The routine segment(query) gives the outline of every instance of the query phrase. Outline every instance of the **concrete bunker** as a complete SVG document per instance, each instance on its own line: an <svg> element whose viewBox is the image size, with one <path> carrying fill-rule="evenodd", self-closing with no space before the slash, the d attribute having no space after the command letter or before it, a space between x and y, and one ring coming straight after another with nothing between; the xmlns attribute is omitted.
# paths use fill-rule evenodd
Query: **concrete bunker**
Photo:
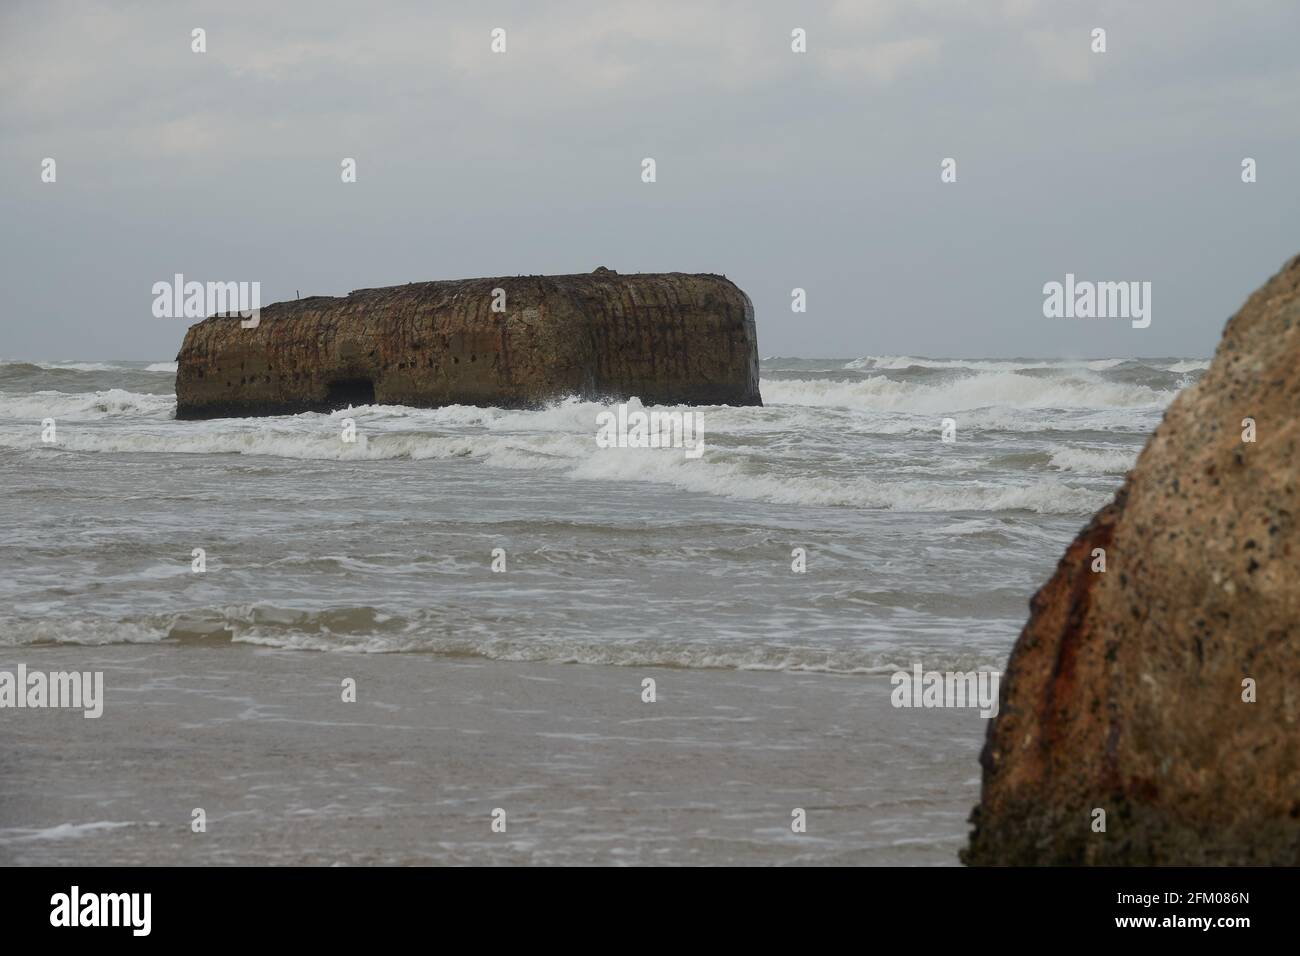
<svg viewBox="0 0 1300 956"><path fill-rule="evenodd" d="M459 404L516 408L537 407L571 396L600 401L622 401L635 397L647 405L760 405L758 353L753 305L743 291L721 275L676 273L623 275L601 268L590 274L486 278L427 282L355 291L341 297L317 296L264 305L256 328L242 328L237 315L216 315L190 326L177 357L177 417L182 419L287 414L377 403L429 407Z"/></svg>

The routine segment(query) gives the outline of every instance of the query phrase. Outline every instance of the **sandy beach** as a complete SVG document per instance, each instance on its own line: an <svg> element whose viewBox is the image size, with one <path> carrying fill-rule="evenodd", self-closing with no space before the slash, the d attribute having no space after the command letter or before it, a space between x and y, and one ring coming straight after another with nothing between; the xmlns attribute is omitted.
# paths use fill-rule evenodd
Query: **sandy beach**
<svg viewBox="0 0 1300 956"><path fill-rule="evenodd" d="M67 710L5 711L0 773L0 864L64 865L659 864L954 864L978 786L977 756L986 724L974 711L893 709L885 677L463 661L434 656L291 652L226 645L217 647L120 646L4 648L0 669L103 670L106 708L98 720ZM807 810L807 833L791 832L791 810ZM357 682L357 702L343 703L341 685L348 676ZM642 679L656 680L657 702L642 703ZM207 832L191 832L192 810L206 810ZM491 813L506 810L506 833L492 833Z"/></svg>

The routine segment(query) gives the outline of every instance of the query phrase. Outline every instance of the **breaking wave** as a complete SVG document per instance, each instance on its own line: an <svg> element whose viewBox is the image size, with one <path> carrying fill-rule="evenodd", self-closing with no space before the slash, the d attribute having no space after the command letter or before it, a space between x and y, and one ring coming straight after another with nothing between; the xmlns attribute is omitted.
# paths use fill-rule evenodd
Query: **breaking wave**
<svg viewBox="0 0 1300 956"><path fill-rule="evenodd" d="M1105 503L1115 480L1133 465L1140 442L1178 390L1179 375L1193 377L1205 362L1173 359L1149 364L1123 359L1026 363L1022 360L955 360L886 356L845 361L787 360L787 371L766 370L761 386L764 408L703 407L706 449L701 459L662 449L599 449L595 443L597 414L610 406L571 398L534 411L458 406L430 409L370 405L336 413L188 422L174 421L175 396L151 391L166 387L175 362L135 363L127 372L133 390L117 387L91 391L25 390L5 384L0 393L0 447L42 456L64 453L234 455L345 462L460 460L505 470L545 472L582 481L653 483L696 494L782 505L922 512L1025 512L1083 516ZM70 375L31 364L8 363L0 370L23 378ZM959 441L947 451L938 443L940 420L948 415L957 420ZM57 444L43 445L35 424L50 417L59 423ZM344 416L358 423L355 443L339 439ZM88 370L73 373L79 382L104 373Z"/></svg>
<svg viewBox="0 0 1300 956"><path fill-rule="evenodd" d="M683 491L777 504L919 511L1030 511L1042 514L1086 514L1104 503L1106 495L1095 490L1070 486L1050 477L1013 484L968 479L958 482L827 473L814 461L782 458L762 448L711 446L696 460L679 451L642 448L597 448L594 439L595 412L604 406L571 401L538 413L457 407L434 410L374 406L348 411L361 423L355 442L341 442L339 420L345 413L312 414L269 420L226 420L207 423L168 423L166 428L107 429L64 427L55 446L41 446L32 432L0 432L0 446L24 447L46 455L64 452L256 455L309 460L356 461L468 459L502 469L553 471L580 480L642 482L669 485ZM97 400L98 415L131 414L132 400ZM430 433L455 424L478 426L474 431ZM511 430L532 414L528 432ZM85 403L70 403L70 407L86 414Z"/></svg>
<svg viewBox="0 0 1300 956"><path fill-rule="evenodd" d="M159 418L172 416L176 404L173 396L139 393L113 388L89 393L71 393L55 391L42 391L19 394L0 392L0 419L41 420L45 418L72 420L90 420L122 416Z"/></svg>
<svg viewBox="0 0 1300 956"><path fill-rule="evenodd" d="M1097 474L1126 474L1136 462L1137 450L1084 448L1066 447L1053 452L1050 458L1050 466L1062 471L1081 472Z"/></svg>
<svg viewBox="0 0 1300 956"><path fill-rule="evenodd" d="M968 648L937 649L920 645L781 645L721 639L614 639L602 634L533 634L501 638L493 625L471 620L448 622L435 611L389 614L369 606L348 606L306 610L259 604L197 609L185 612L124 619L92 617L0 620L0 646L163 644L198 645L245 644L287 650L375 654L416 653L447 657L537 663L858 674L890 673L920 660L937 669L968 670L997 665L997 658Z"/></svg>
<svg viewBox="0 0 1300 956"><path fill-rule="evenodd" d="M788 380L768 380L761 383L764 401L772 404L805 405L876 411L903 411L915 413L939 413L999 406L1015 408L1122 408L1164 407L1177 393L1143 386L1075 376L1061 377L1026 376L1009 371L995 371L934 385L876 377L856 381Z"/></svg>

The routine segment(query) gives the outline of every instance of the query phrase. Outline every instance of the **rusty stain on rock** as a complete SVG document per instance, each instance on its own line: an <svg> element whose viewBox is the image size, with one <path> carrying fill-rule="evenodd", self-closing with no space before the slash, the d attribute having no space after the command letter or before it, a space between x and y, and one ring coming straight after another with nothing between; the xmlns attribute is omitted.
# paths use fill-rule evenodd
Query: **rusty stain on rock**
<svg viewBox="0 0 1300 956"><path fill-rule="evenodd" d="M1030 615L1003 674L999 713L990 723L981 759L984 780L964 863L1000 865L1241 865L1300 864L1300 566L1292 559L1300 470L1300 256L1252 295L1229 322L1206 375L1176 397L1116 496L1080 533L1030 605ZM1260 424L1256 442L1243 442L1241 427L1247 417ZM1241 683L1249 677L1259 684L1255 702L1243 701ZM1092 549L1106 550L1107 571L1091 571ZM1095 809L1106 810L1106 832L1092 830Z"/></svg>

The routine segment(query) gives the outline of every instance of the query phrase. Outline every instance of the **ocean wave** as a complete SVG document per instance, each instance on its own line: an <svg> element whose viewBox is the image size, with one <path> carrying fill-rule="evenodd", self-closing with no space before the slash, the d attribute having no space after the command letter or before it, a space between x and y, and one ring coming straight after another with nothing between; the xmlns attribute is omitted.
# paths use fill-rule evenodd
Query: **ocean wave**
<svg viewBox="0 0 1300 956"><path fill-rule="evenodd" d="M916 511L1032 511L1044 514L1087 514L1103 504L1105 495L1048 478L1025 484L901 480L888 481L805 472L776 473L774 463L716 448L706 448L703 457L694 460L673 449L597 448L592 434L540 430L533 434L478 433L439 435L413 431L360 432L352 443L341 440L337 423L321 421L310 432L302 427L242 426L232 430L206 429L180 434L133 430L111 432L64 430L48 451L261 455L308 460L358 461L470 459L508 470L555 471L580 480L644 482L669 485L683 491L778 504ZM0 444L15 444L15 437L0 435ZM32 447L32 439L19 437L16 442Z"/></svg>
<svg viewBox="0 0 1300 956"><path fill-rule="evenodd" d="M1070 486L1055 479L1041 479L1026 483L1008 484L971 481L947 482L909 480L883 481L862 477L799 474L795 475L754 474L745 461L712 460L707 456L694 462L677 455L642 449L607 449L568 468L572 477L599 480L647 481L671 485L681 490L776 504L873 509L910 512L953 511L1030 511L1042 514L1088 514L1104 504L1108 496L1094 490Z"/></svg>
<svg viewBox="0 0 1300 956"><path fill-rule="evenodd" d="M214 454L260 455L291 459L333 461L377 461L397 459L444 459L487 456L497 449L496 441L486 436L442 436L412 433L357 434L355 442L343 442L338 428L325 426L315 430L254 426L230 429L177 430L175 434L138 430L110 431L59 431L57 442L47 446L23 436L0 435L0 442L11 447L30 447L53 453L63 451L117 453ZM520 438L519 443L527 446L528 440Z"/></svg>
<svg viewBox="0 0 1300 956"><path fill-rule="evenodd" d="M89 393L71 393L55 391L43 391L20 393L0 392L0 419L23 419L90 420L119 416L144 416L156 418L170 416L175 408L174 396L132 392L117 388Z"/></svg>
<svg viewBox="0 0 1300 956"><path fill-rule="evenodd" d="M129 374L143 372L167 372L176 373L178 364L176 361L147 363L135 362L40 361L16 360L0 360L0 375L16 372L34 373L39 372L114 373Z"/></svg>
<svg viewBox="0 0 1300 956"><path fill-rule="evenodd" d="M874 377L857 381L789 380L764 380L761 385L764 402L774 404L837 407L869 411L904 411L914 413L939 413L993 407L1016 408L1127 408L1162 407L1174 398L1175 391L1156 390L1143 385L1118 383L1087 377L1038 377L1002 370L932 385Z"/></svg>
<svg viewBox="0 0 1300 956"><path fill-rule="evenodd" d="M1049 465L1057 470L1095 474L1125 474L1134 466L1138 453L1136 449L1104 449L1065 447L1051 453Z"/></svg>
<svg viewBox="0 0 1300 956"><path fill-rule="evenodd" d="M0 845L9 845L32 841L75 839L102 831L135 826L133 822L105 821L95 821L83 823L64 823L49 827L33 828L7 828L0 831Z"/></svg>
<svg viewBox="0 0 1300 956"><path fill-rule="evenodd" d="M1174 373L1187 373L1208 370L1210 363L1210 359L1204 360L1189 360L1179 361L1169 365L1164 366L1165 370Z"/></svg>
<svg viewBox="0 0 1300 956"><path fill-rule="evenodd" d="M105 362L65 360L59 361L7 360L0 359L0 370L4 370L20 368L30 370L89 372L131 371L129 364L118 362Z"/></svg>
<svg viewBox="0 0 1300 956"><path fill-rule="evenodd" d="M903 355L865 356L846 362L842 367L847 370L865 370L898 371L911 368L948 369L966 369L978 372L1009 371L1024 369L1061 369L1080 368L1098 371L1110 369L1133 360L1122 358L1115 358L1088 360L1056 359L1043 360L1027 359L940 359Z"/></svg>
<svg viewBox="0 0 1300 956"><path fill-rule="evenodd" d="M33 364L42 369L87 372L121 371L121 366L115 363L67 361L60 362L38 362Z"/></svg>
<svg viewBox="0 0 1300 956"><path fill-rule="evenodd" d="M434 611L413 613L407 618L366 606L298 609L262 604L199 609L138 619L80 618L64 621L54 618L2 620L0 646L104 646L121 644L252 645L282 650L374 654L420 653L436 656L532 663L859 674L886 674L921 661L927 668L945 670L999 668L1004 651L988 652L968 647L934 648L893 640L890 644L834 645L763 644L747 640L686 640L662 635L637 639L610 639L586 635L563 636L540 634L519 639L494 636L484 624L459 629Z"/></svg>

